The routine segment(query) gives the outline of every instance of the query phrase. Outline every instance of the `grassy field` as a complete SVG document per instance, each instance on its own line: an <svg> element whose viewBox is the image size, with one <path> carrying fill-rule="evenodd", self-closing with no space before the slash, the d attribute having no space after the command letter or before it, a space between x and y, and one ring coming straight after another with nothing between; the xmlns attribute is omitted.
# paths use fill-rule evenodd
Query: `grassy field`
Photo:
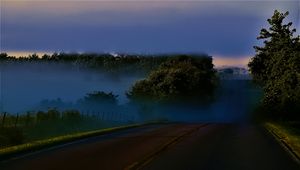
<svg viewBox="0 0 300 170"><path fill-rule="evenodd" d="M265 127L270 131L276 135L279 139L287 144L293 151L297 156L299 159L300 157L300 127L299 129L300 124L297 122L267 122L266 124L265 122Z"/></svg>

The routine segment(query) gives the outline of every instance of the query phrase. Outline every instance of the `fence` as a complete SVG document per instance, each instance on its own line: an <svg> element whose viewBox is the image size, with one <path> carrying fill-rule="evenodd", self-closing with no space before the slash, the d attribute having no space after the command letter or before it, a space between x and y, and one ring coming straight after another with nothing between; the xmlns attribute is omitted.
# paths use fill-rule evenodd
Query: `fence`
<svg viewBox="0 0 300 170"><path fill-rule="evenodd" d="M32 112L28 112L24 114L10 114L6 112L1 113L0 118L0 127L12 127L33 126L40 123L41 123L45 121L58 120L77 120L75 121L93 120L107 122L134 122L138 120L138 117L135 115L126 114L122 113L110 112L88 111L83 111L79 112L75 111L67 112L51 112L47 111L49 112L38 112L34 113ZM71 114L66 114L69 113Z"/></svg>

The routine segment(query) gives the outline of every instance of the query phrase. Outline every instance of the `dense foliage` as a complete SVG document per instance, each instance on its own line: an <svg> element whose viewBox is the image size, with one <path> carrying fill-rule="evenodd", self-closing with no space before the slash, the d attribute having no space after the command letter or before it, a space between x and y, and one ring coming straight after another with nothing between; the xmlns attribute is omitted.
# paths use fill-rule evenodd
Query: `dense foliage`
<svg viewBox="0 0 300 170"><path fill-rule="evenodd" d="M263 103L266 108L270 111L276 113L281 117L299 117L300 103L300 40L299 36L293 36L297 29L291 29L292 23L290 22L286 24L282 21L287 17L288 13L281 13L276 10L273 16L267 21L270 25L270 29L262 29L258 38L264 40L264 46L261 47L255 46L256 54L252 59L248 65L253 78L258 84L262 86L264 92Z"/></svg>
<svg viewBox="0 0 300 170"><path fill-rule="evenodd" d="M216 76L216 71L213 69L212 58L207 56L197 57L183 55L179 55L161 64L158 69L152 71L146 79L136 82L132 89L128 92L128 96L131 100L142 101L140 100L171 101L205 101L211 99L213 93L216 86L217 81Z"/></svg>

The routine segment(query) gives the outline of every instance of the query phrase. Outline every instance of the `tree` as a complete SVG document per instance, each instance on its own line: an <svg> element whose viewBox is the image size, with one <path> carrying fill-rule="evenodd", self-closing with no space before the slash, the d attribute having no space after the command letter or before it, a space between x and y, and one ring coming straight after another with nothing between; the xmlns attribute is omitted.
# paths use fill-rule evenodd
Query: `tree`
<svg viewBox="0 0 300 170"><path fill-rule="evenodd" d="M101 91L95 91L91 93L88 93L84 98L79 100L78 102L81 104L88 106L88 105L92 106L103 105L116 105L117 103L117 99L118 95L114 95L112 92L108 93Z"/></svg>
<svg viewBox="0 0 300 170"><path fill-rule="evenodd" d="M0 60L4 60L8 58L8 57L7 53L0 53Z"/></svg>
<svg viewBox="0 0 300 170"><path fill-rule="evenodd" d="M281 13L275 9L273 16L267 20L270 25L269 29L261 28L260 35L256 38L264 40L264 47L254 46L256 54L251 60L248 65L254 81L262 87L264 92L263 101L264 106L265 106L271 110L280 113L287 113L290 115L296 113L300 105L300 36L293 36L297 29L291 29L292 21L286 24L283 22L289 13Z"/></svg>
<svg viewBox="0 0 300 170"><path fill-rule="evenodd" d="M35 53L31 55L30 54L28 58L31 60L38 60L39 58L39 56Z"/></svg>
<svg viewBox="0 0 300 170"><path fill-rule="evenodd" d="M161 64L158 69L152 71L146 79L136 82L127 95L131 100L136 101L142 101L146 100L157 101L189 101L206 101L211 99L213 93L216 86L216 82L215 70L213 69L212 58L206 56L198 58L184 55L179 55Z"/></svg>
<svg viewBox="0 0 300 170"><path fill-rule="evenodd" d="M41 59L44 60L50 60L51 58L51 56L47 54L44 54Z"/></svg>

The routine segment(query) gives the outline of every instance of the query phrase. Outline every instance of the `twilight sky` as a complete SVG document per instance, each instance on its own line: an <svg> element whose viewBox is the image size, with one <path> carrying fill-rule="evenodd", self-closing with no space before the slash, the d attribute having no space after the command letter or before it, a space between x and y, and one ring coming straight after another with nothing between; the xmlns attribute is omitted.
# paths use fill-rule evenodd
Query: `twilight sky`
<svg viewBox="0 0 300 170"><path fill-rule="evenodd" d="M266 19L270 17L275 9L282 11L290 11L290 15L287 20L293 22L298 34L300 30L299 16L300 6L300 0L283 2L275 1L202 1L180 1L176 0L158 1L128 1L124 0L114 1L90 1L68 0L63 1L37 0L33 1L21 0L1 0L1 52L15 53L32 52L113 52L146 53L207 53L215 57L237 59L247 58L255 53L252 46L258 44L256 38L261 28L267 26Z"/></svg>

